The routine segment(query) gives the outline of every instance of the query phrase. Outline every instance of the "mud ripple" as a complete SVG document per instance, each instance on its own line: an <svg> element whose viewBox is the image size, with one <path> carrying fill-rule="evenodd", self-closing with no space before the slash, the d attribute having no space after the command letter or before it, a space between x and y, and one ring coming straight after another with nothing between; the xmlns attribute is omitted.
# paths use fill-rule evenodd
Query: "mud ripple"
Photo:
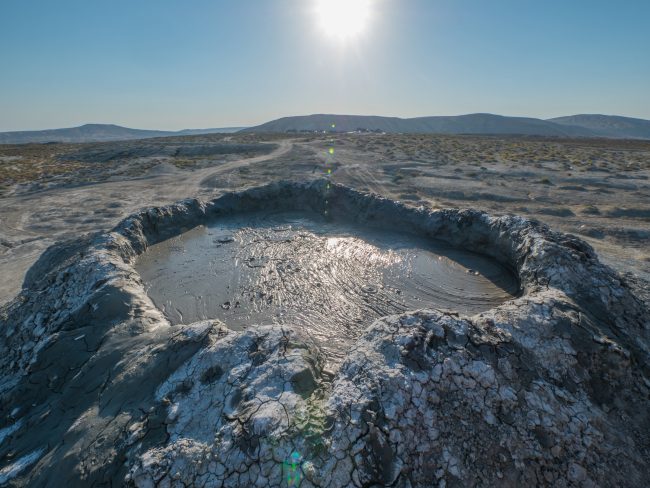
<svg viewBox="0 0 650 488"><path fill-rule="evenodd" d="M513 297L519 290L518 279L503 266L491 258L452 247L437 241L406 233L327 221L317 214L285 213L259 213L224 218L152 246L138 261L136 268L147 285L147 293L173 323L188 323L210 318L219 318L235 330L258 324L301 324L331 358L342 358L349 343L377 318L419 308L451 309L468 315L490 309Z"/></svg>

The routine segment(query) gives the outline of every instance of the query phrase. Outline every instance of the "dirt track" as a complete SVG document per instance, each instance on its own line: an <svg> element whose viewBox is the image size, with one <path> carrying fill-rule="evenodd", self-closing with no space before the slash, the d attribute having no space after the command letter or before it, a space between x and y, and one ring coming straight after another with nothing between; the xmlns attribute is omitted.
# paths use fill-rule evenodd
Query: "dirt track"
<svg viewBox="0 0 650 488"><path fill-rule="evenodd" d="M44 250L56 241L111 227L127 215L145 206L162 205L205 192L201 184L205 180L228 174L238 168L257 164L286 155L293 148L290 140L279 142L279 147L269 154L241 159L194 171L184 171L165 164L159 173L155 168L149 175L123 181L110 181L86 185L50 189L4 197L0 209L0 241L3 245L0 257L0 267L4 278L0 283L0 303L10 300L20 289L24 274Z"/></svg>

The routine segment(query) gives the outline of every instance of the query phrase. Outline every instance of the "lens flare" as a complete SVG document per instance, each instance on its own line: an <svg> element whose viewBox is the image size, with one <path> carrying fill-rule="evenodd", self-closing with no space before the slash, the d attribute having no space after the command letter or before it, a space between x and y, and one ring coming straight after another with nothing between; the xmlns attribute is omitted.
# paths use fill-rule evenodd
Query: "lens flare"
<svg viewBox="0 0 650 488"><path fill-rule="evenodd" d="M358 36L364 31L368 23L371 9L371 0L316 0L316 12L320 26L329 36L340 40L344 40Z"/></svg>

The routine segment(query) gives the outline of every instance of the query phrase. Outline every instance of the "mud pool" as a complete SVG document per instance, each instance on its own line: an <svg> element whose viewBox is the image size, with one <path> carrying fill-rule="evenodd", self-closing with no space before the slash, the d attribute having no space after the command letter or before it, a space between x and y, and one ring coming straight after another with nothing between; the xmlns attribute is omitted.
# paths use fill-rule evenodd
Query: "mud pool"
<svg viewBox="0 0 650 488"><path fill-rule="evenodd" d="M207 226L201 226L150 247L138 260L136 267L152 300L174 324L217 318L233 329L240 330L255 324L297 324L317 342L331 359L341 358L349 343L377 318L409 310L424 308L450 309L467 315L488 310L518 294L519 284L514 274L491 258L451 247L441 242L406 233L326 221L322 216L306 213L255 213L220 219Z"/></svg>

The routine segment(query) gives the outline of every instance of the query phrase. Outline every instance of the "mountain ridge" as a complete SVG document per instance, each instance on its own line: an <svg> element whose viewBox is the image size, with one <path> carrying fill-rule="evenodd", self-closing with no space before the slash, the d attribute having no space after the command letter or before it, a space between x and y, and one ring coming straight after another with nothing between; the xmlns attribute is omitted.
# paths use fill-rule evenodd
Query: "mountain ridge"
<svg viewBox="0 0 650 488"><path fill-rule="evenodd" d="M254 133L269 132L283 133L302 132L338 132L371 131L392 133L506 135L546 136L553 137L592 137L642 139L650 139L650 120L611 115L593 114L582 114L546 119L527 117L515 117L484 113L476 113L454 116L431 116L407 118L378 116L333 114L317 114L282 117L253 127L230 127L206 129L186 129L178 131L166 131L128 128L113 124L87 124L77 127L32 131L0 132L0 144L44 143L51 142L77 143L82 142L104 142L162 137L197 135L216 133L250 132Z"/></svg>
<svg viewBox="0 0 650 488"><path fill-rule="evenodd" d="M616 130L607 130L605 122L594 124L581 124L583 114L548 120L528 117L513 117L484 113L475 113L456 116L437 116L406 118L358 115L316 114L281 118L256 126L245 129L241 132L280 132L323 131L346 132L362 130L392 133L482 134L489 135L501 134L567 137L597 137L650 139L650 121L616 116L600 116L619 119L618 125L623 127ZM643 129L646 122L649 126L647 130Z"/></svg>
<svg viewBox="0 0 650 488"><path fill-rule="evenodd" d="M0 144L17 144L54 142L69 143L92 142L108 142L126 140L132 140L162 137L208 134L212 133L235 132L243 129L243 127L235 127L204 129L185 129L178 131L166 131L129 128L113 124L106 124L90 123L76 127L30 131L22 131L0 132Z"/></svg>
<svg viewBox="0 0 650 488"><path fill-rule="evenodd" d="M612 115L594 114L579 114L577 115L553 118L547 120L551 122L564 125L578 125L589 129L605 137L614 137L637 138L646 139L650 138L650 120Z"/></svg>

